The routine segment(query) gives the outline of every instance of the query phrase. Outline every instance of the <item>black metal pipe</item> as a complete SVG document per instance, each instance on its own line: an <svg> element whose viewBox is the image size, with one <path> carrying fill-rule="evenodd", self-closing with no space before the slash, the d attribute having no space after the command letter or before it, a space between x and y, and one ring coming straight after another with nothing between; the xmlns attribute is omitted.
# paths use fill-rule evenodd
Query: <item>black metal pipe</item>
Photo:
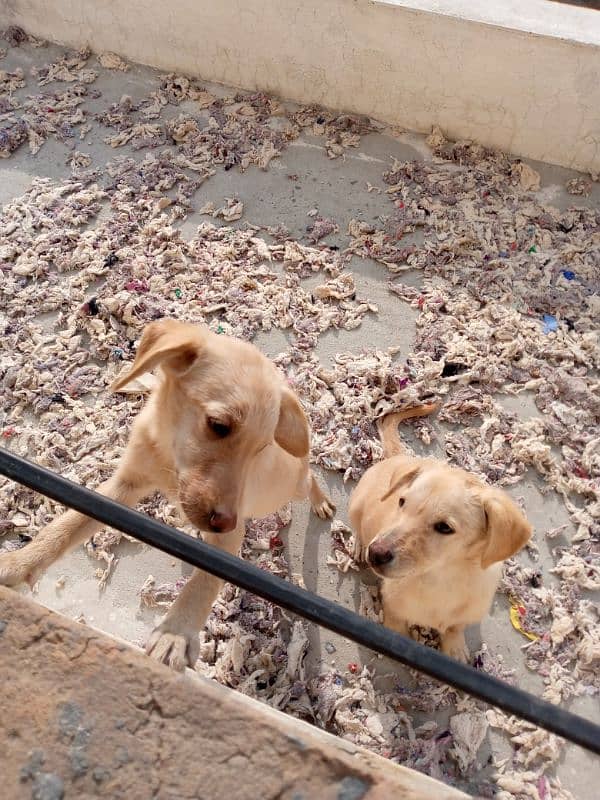
<svg viewBox="0 0 600 800"><path fill-rule="evenodd" d="M65 505L201 569L217 576L358 643L450 685L507 712L522 718L600 755L600 726L495 678L456 661L439 652L405 637L321 597L261 570L253 565L66 479L7 451L0 446L0 473Z"/></svg>

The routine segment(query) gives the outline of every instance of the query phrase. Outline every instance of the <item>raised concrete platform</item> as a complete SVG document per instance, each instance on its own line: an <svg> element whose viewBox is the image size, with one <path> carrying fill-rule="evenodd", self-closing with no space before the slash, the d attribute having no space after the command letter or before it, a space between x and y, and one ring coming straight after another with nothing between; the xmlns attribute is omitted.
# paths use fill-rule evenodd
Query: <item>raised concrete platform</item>
<svg viewBox="0 0 600 800"><path fill-rule="evenodd" d="M387 123L426 133L438 124L452 140L466 138L522 156L580 170L600 171L600 13L591 9L550 3L545 0L503 0L487 5L472 0L304 0L223 0L217 3L206 0L132 0L121 4L108 0L14 0L0 7L0 26L19 25L35 35L75 47L90 45L97 53L107 49L138 62L244 88L265 90L288 99L366 114Z"/></svg>
<svg viewBox="0 0 600 800"><path fill-rule="evenodd" d="M4 677L0 721L0 757L3 800L109 797L113 799L197 800L312 800L459 800L467 796L412 770L400 767L192 673L180 676L131 648L87 626L74 623L0 587L0 668Z"/></svg>

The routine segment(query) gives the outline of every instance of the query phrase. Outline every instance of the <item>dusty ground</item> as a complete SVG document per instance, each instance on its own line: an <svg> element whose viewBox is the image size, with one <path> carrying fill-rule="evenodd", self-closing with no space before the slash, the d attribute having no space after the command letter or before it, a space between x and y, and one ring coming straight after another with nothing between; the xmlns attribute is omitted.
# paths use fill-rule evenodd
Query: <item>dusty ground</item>
<svg viewBox="0 0 600 800"><path fill-rule="evenodd" d="M328 158L323 137L304 131L262 170L251 165L246 171L219 168L194 194L186 216L174 223L188 239L207 218L198 212L209 200L218 209L226 198L235 197L243 203L243 217L231 223L233 227L285 225L291 237L308 245L307 228L315 219L307 214L316 208L320 217L334 221L339 227L316 245L343 249L348 246L347 224L354 218L377 225L392 207L381 174L397 161L431 160L431 151L420 136L396 132L369 132L361 137L357 147L345 147L339 158ZM160 553L128 541L114 547L118 560L104 589L99 587L97 565L82 548L51 568L38 585L37 598L42 604L133 642L142 642L162 613L140 605L139 590L150 573L158 584L174 582L189 570ZM419 308L388 292L389 273L372 259L353 256L346 265L354 278L357 295L378 305L378 313L367 313L354 330L329 330L319 337L314 351L323 365L332 366L336 353L397 346L396 364L414 352ZM92 119L86 138L58 142L51 136L33 156L24 144L0 164L0 200L4 205L26 191L36 176L61 181L72 175L67 160L73 146L91 156L91 168L103 169L108 160L125 155L141 161L149 151L125 146L113 150L104 140L112 131ZM343 574L326 563L332 549L328 525L316 519L305 506L295 506L289 532L283 535L290 572L301 575L306 587L358 611L361 579L371 579L354 571ZM539 694L543 688L539 677L525 666L523 646L527 641L510 625L508 599L499 594L490 617L467 637L473 653L485 643L491 661L513 671L517 685ZM563 536L567 542L574 528L563 502L556 492L542 494L543 481L533 468L508 490L522 500L535 529L540 558L535 565L551 586L554 580L549 571L555 564L545 532L566 524ZM311 625L308 630L309 645L305 661L307 678L334 667L348 677L348 664L370 665L376 670L375 685L385 691L396 684L398 670L345 640ZM101 96L86 99L81 107L88 115L104 110L126 94L139 100L158 87L159 75L150 69L131 65L127 72L105 70L90 62L99 75L89 86ZM563 787L580 800L592 800L600 777L600 763L576 747L567 747L560 755L556 770ZM572 197L563 188L576 174L543 164L532 164L542 178L536 198L563 211L573 205L594 209L600 202L600 184L590 184L589 196ZM23 69L28 86L16 88L11 96L18 98L41 91L29 73L34 65L42 66L58 58L62 51L54 47L35 48L27 44L10 48L0 64L0 70ZM472 793L488 792L494 783L492 759L513 758L504 735L489 728L476 763L486 765L491 784L482 790L473 772L451 778ZM353 481L343 482L341 471L320 471L338 508L337 518L347 522L346 508ZM531 393L525 392L516 396L498 395L499 404L523 421L539 414ZM289 333L276 327L256 334L253 341L272 357L289 348ZM410 427L404 434L417 451L444 456L443 433L457 426L432 423L439 439L426 447ZM570 709L598 719L598 696L590 692L569 702ZM419 722L436 719L442 732L452 709L417 715ZM164 119L195 110L194 102L188 100L178 107L167 106L162 113ZM405 270L401 276L403 284L419 288L424 280L419 270ZM535 777L538 798L565 797ZM419 229L404 236L403 243L421 245L424 239ZM51 331L57 315L49 313L39 317L44 330ZM304 287L313 287L323 281L322 275L303 280ZM102 298L102 279L86 293ZM111 213L105 199L97 223ZM54 82L44 88L53 91L66 85ZM522 564L533 564L528 553L520 557ZM517 788L506 796L526 796ZM210 87L215 94L226 95L226 90Z"/></svg>

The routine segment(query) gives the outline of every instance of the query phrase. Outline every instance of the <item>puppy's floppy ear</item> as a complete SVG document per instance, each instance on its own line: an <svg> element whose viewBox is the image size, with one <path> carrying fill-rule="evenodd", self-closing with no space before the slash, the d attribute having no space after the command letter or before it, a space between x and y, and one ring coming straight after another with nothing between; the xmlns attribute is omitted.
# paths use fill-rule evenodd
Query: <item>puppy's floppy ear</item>
<svg viewBox="0 0 600 800"><path fill-rule="evenodd" d="M296 395L289 388L283 387L280 406L279 419L275 431L274 437L277 444L292 455L299 458L308 457L310 445L309 425L304 411Z"/></svg>
<svg viewBox="0 0 600 800"><path fill-rule="evenodd" d="M483 494L482 499L486 522L485 540L481 560L482 567L486 568L493 564L504 560L519 551L528 541L532 532L532 527L515 503L502 491L495 489L488 489Z"/></svg>
<svg viewBox="0 0 600 800"><path fill-rule="evenodd" d="M144 330L132 368L126 375L117 378L111 385L111 391L119 391L122 387L142 374L150 371L159 364L166 370L179 375L184 374L193 364L201 353L204 341L204 332L197 326L168 319L164 319L148 324Z"/></svg>
<svg viewBox="0 0 600 800"><path fill-rule="evenodd" d="M401 464L393 473L391 477L389 487L380 500L382 502L386 500L398 489L406 487L407 488L412 484L421 471L421 466L415 465L413 459L407 459L406 463Z"/></svg>

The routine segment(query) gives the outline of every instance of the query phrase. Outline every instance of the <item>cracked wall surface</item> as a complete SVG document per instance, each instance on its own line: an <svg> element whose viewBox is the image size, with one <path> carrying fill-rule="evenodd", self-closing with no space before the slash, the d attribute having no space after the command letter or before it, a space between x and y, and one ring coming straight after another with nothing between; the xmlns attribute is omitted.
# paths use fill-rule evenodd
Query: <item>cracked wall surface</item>
<svg viewBox="0 0 600 800"><path fill-rule="evenodd" d="M294 0L228 0L219 3L185 0L159 3L148 0L132 0L124 5L105 0L12 0L0 9L0 25L21 25L31 33L73 46L90 45L95 51L112 50L135 61L249 89L265 90L291 100L366 114L387 123L426 133L437 124L453 139L468 138L522 156L581 170L600 171L600 50L598 46L413 9L362 0L308 0L300 5Z"/></svg>
<svg viewBox="0 0 600 800"><path fill-rule="evenodd" d="M392 798L458 800L467 796L423 775L392 764L216 684L190 675L177 675L129 647L86 626L71 622L0 586L0 667L4 676L0 722L0 766L3 800L109 797L113 798L171 800L231 798L242 800L387 800Z"/></svg>

